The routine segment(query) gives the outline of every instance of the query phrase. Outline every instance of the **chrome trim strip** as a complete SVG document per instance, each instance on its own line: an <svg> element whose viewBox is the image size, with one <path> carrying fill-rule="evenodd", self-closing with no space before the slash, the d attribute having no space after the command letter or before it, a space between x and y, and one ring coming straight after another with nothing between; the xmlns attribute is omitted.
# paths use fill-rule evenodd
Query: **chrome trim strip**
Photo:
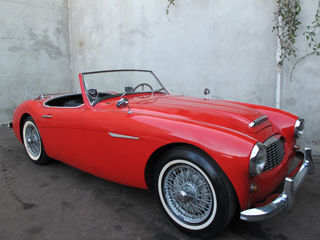
<svg viewBox="0 0 320 240"><path fill-rule="evenodd" d="M81 93L81 92L76 91L78 92L73 92L61 93L57 93L45 94L41 94L36 98L33 100L40 100L46 98L44 97L49 97L60 96L72 94Z"/></svg>
<svg viewBox="0 0 320 240"><path fill-rule="evenodd" d="M108 132L111 137L120 138L130 139L139 140L139 137L136 137L124 135L114 133Z"/></svg>
<svg viewBox="0 0 320 240"><path fill-rule="evenodd" d="M267 120L268 120L268 116L264 116L266 115L263 116L258 118L251 122L248 126L251 128L256 126L262 123Z"/></svg>
<svg viewBox="0 0 320 240"><path fill-rule="evenodd" d="M84 104L81 104L81 105L73 107L65 106L53 106L43 105L47 108L52 108L67 109L73 109L80 108L84 106Z"/></svg>
<svg viewBox="0 0 320 240"><path fill-rule="evenodd" d="M312 175L314 172L314 161L312 157L311 150L310 148L305 148L305 155L303 163L300 168L294 179L287 177L286 178L283 192L271 203L261 207L245 210L240 213L240 219L247 221L260 221L271 218L277 214L282 210L288 213L292 211L294 207L295 201L295 194L301 186L307 175Z"/></svg>
<svg viewBox="0 0 320 240"><path fill-rule="evenodd" d="M81 77L82 81L85 91L86 96L91 106L93 106L93 102L91 103L87 94L86 83L84 77L86 75L97 74L101 73L118 72L143 72L150 73L164 89L167 93L168 95L169 93L165 87L163 85L159 79L152 71L148 70L130 69L119 69L117 70L104 70L100 71L84 72L79 74ZM117 97L120 95L116 94L115 97Z"/></svg>

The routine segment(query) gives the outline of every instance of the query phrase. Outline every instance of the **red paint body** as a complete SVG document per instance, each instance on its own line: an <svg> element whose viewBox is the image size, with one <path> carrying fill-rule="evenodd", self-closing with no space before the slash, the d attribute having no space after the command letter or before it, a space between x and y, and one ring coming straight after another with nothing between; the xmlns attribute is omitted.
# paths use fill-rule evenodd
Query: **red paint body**
<svg viewBox="0 0 320 240"><path fill-rule="evenodd" d="M40 132L45 150L48 156L92 174L108 180L127 185L142 188L147 188L145 173L147 164L152 154L160 148L172 144L187 144L195 146L207 153L213 160L217 162L229 179L235 189L242 210L247 209L251 205L268 197L272 192L284 179L293 160L295 140L294 135L294 125L298 117L280 110L264 106L218 100L207 100L189 97L168 95L160 93L148 94L144 93L126 96L129 100L132 113L128 114L128 108L119 109L115 106L120 97L111 98L92 106L89 102L85 93L81 73L79 77L84 104L74 108L44 106L44 103L53 97L36 100L29 100L18 106L13 117L13 128L16 136L21 142L21 122L26 114L32 116ZM285 139L286 156L278 167L253 178L249 173L249 156L254 145L258 142L263 142L275 134L281 134ZM268 115L269 119L255 128L249 128L247 124L264 115ZM128 139L112 137L109 133L113 133L135 137L140 139ZM256 193L250 195L250 187L254 181L261 189ZM43 115L53 116L50 118L42 118Z"/></svg>

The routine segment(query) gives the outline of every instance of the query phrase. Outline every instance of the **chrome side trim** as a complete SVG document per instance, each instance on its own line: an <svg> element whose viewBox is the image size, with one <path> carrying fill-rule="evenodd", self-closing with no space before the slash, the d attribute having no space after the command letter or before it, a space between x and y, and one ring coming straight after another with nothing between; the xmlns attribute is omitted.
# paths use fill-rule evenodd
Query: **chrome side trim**
<svg viewBox="0 0 320 240"><path fill-rule="evenodd" d="M284 189L282 193L271 203L261 207L245 210L240 213L240 219L247 221L261 221L270 218L274 216L283 210L288 213L292 211L294 207L295 201L295 194L301 186L307 175L312 175L314 172L314 161L312 157L311 150L310 148L305 148L305 156L302 164L299 170L293 179L286 177L285 182Z"/></svg>
<svg viewBox="0 0 320 240"><path fill-rule="evenodd" d="M248 126L251 128L257 126L262 123L266 121L267 119L268 121L268 116L263 116L259 118L258 118L251 122Z"/></svg>
<svg viewBox="0 0 320 240"><path fill-rule="evenodd" d="M41 94L36 98L33 100L40 100L45 98L48 97L60 96L65 95L71 94L82 93L80 92L76 91L78 92L59 93L45 94Z"/></svg>
<svg viewBox="0 0 320 240"><path fill-rule="evenodd" d="M136 137L124 135L114 133L108 132L111 137L120 138L130 139L139 140L139 137Z"/></svg>
<svg viewBox="0 0 320 240"><path fill-rule="evenodd" d="M65 106L51 106L45 105L46 101L44 104L44 106L47 108L52 108L67 109L73 109L80 108L84 106L84 104L82 104L78 106L73 107Z"/></svg>

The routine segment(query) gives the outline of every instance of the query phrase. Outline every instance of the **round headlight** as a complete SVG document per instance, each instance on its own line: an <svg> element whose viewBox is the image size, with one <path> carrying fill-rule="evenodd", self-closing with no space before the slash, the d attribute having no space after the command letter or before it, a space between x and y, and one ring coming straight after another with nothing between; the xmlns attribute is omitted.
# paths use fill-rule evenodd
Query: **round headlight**
<svg viewBox="0 0 320 240"><path fill-rule="evenodd" d="M298 118L295 124L294 133L295 138L297 139L301 137L304 131L304 119Z"/></svg>
<svg viewBox="0 0 320 240"><path fill-rule="evenodd" d="M256 143L251 152L250 157L249 167L249 171L252 176L256 176L261 174L266 163L266 149L264 145L262 143L258 142L259 143Z"/></svg>

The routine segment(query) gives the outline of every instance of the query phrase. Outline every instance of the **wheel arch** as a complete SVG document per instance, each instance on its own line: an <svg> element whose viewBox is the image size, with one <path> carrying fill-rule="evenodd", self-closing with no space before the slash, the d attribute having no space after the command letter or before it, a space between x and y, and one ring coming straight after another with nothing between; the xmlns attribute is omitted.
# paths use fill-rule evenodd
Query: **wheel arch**
<svg viewBox="0 0 320 240"><path fill-rule="evenodd" d="M156 167L160 159L165 153L174 148L179 147L185 147L192 151L199 153L206 156L207 157L213 161L221 170L230 183L233 188L234 191L236 192L233 185L231 181L227 175L219 165L207 152L200 148L194 145L186 143L172 143L161 147L154 152L153 153L150 157L146 165L145 172L145 179L148 189L153 190L153 179L154 181L153 175ZM238 204L239 202L238 197L236 193Z"/></svg>
<svg viewBox="0 0 320 240"><path fill-rule="evenodd" d="M198 171L203 171L204 174L208 176L207 180L211 182L212 186L218 183L220 184L219 190L222 190L215 193L219 194L220 203L224 202L219 206L225 206L221 209L228 209L228 214L222 214L221 210L217 213L218 219L223 220L221 224L214 228L215 230L207 234L205 229L210 225L203 226L203 221L200 225L205 228L187 228L186 225L181 225L181 221L176 221L177 217L173 217L168 213L167 217L171 218L170 222L175 226L179 226L178 229L185 228L183 231L194 236L198 236L207 237L211 236L212 232L218 233L230 222L234 215L240 208L239 200L233 185L228 177L215 160L204 150L195 145L184 143L165 145L162 150L167 150L163 152L160 150L157 154L161 153L163 155L155 155L153 162L153 166L155 168L156 175L159 176L160 171L162 168L164 163L167 164L174 159L179 159L181 158L172 158L173 155L182 157L181 159L185 159L182 156L186 156L186 160L174 160L177 161L183 161L188 162L199 169ZM158 192L156 189L159 183L154 177L154 185L153 190L155 190L155 194L159 197ZM210 217L209 223L212 225L214 217ZM164 206L163 199L161 196L159 202L162 202L162 206ZM164 212L170 212L166 207ZM161 160L157 161L162 156L163 156ZM156 166L158 162L160 166ZM147 184L150 185L151 181ZM216 224L217 220L215 220Z"/></svg>
<svg viewBox="0 0 320 240"><path fill-rule="evenodd" d="M32 100L28 100L18 105L13 114L12 119L13 129L16 136L19 141L22 142L23 140L22 134L23 124L25 120L28 116L30 116L34 119L38 126L39 120L40 111L39 109L43 106L36 101Z"/></svg>
<svg viewBox="0 0 320 240"><path fill-rule="evenodd" d="M153 174L155 170L157 164L161 157L162 156L168 151L176 147L186 145L188 146L190 144L180 143L172 143L163 146L159 148L155 151L152 154L149 158L146 165L145 170L145 174L144 172L145 177L145 181L148 188L148 189L153 190Z"/></svg>
<svg viewBox="0 0 320 240"><path fill-rule="evenodd" d="M23 141L23 125L26 118L30 116L31 118L31 115L27 113L25 113L21 116L19 124L19 132L21 141Z"/></svg>

